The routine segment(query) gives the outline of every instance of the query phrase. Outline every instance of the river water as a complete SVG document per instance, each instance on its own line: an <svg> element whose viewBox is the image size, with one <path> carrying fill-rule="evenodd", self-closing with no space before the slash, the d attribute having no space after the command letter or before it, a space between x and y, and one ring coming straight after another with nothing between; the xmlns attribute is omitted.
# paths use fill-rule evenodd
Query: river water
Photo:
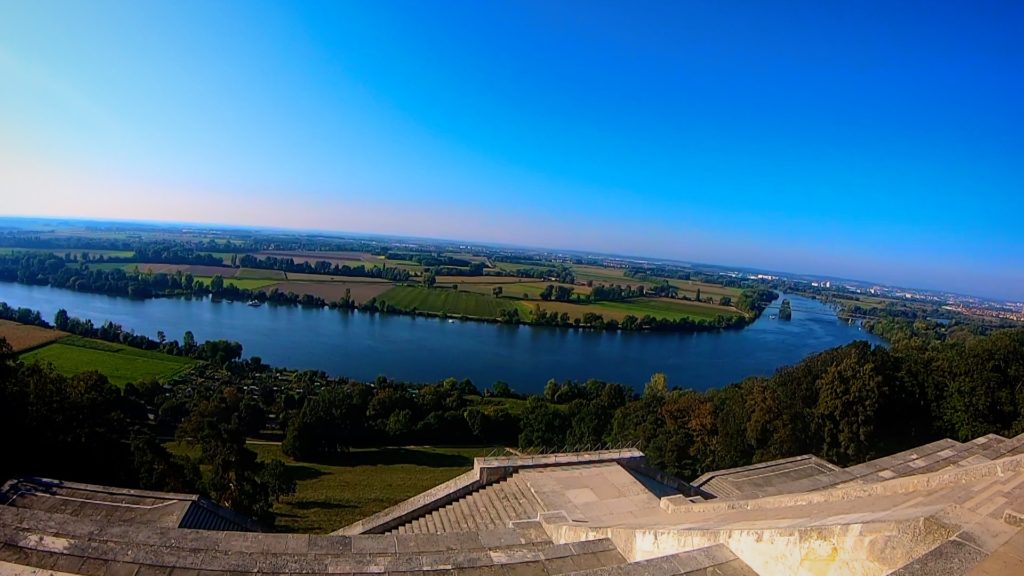
<svg viewBox="0 0 1024 576"><path fill-rule="evenodd" d="M769 375L784 365L795 363L812 353L861 339L880 345L879 338L839 320L828 306L800 296L788 295L794 312L790 322L771 319L782 299L777 300L756 322L742 330L691 334L593 331L543 327L517 326L405 316L270 305L254 308L242 303L179 298L141 300L1 282L0 299L12 306L38 309L50 322L59 308L98 324L108 320L154 338L159 329L180 342L185 331L191 329L197 340L226 339L242 342L245 356L258 356L268 364L304 369L321 369L333 375L368 380L382 374L403 381L428 382L450 377L469 378L483 389L502 379L519 392L539 392L549 378L584 380L594 378L635 386L639 391L653 372L665 372L671 385L701 390L725 385L753 375Z"/></svg>

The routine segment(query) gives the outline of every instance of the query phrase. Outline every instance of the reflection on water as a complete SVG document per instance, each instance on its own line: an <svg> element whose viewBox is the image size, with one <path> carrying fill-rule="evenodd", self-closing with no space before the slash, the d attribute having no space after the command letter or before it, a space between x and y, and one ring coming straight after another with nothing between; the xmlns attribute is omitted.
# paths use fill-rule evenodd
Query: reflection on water
<svg viewBox="0 0 1024 576"><path fill-rule="evenodd" d="M382 374L405 381L435 381L450 376L471 379L482 388L502 379L523 393L541 391L547 379L601 379L641 387L653 372L666 372L672 385L703 389L725 385L751 375L767 375L810 354L860 339L882 344L879 338L837 319L829 307L816 301L788 294L794 313L791 322L770 319L781 301L776 301L760 319L744 330L694 334L605 332L542 327L514 326L367 313L268 305L256 309L241 303L179 298L139 300L82 293L47 287L0 283L0 302L39 310L50 320L59 308L97 323L109 320L154 338L159 329L179 341L186 330L192 330L198 340L227 339L241 341L247 356L254 355L273 365L324 370L332 374L367 380Z"/></svg>

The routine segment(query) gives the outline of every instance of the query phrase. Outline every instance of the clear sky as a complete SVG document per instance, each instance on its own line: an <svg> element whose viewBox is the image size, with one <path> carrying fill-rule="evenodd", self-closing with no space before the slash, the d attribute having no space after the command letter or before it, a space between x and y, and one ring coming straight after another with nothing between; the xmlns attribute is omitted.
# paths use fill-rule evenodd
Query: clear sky
<svg viewBox="0 0 1024 576"><path fill-rule="evenodd" d="M0 0L0 190L3 214L188 221L402 234L602 251L834 275L1024 300L1024 2L953 2L559 1L283 2Z"/></svg>

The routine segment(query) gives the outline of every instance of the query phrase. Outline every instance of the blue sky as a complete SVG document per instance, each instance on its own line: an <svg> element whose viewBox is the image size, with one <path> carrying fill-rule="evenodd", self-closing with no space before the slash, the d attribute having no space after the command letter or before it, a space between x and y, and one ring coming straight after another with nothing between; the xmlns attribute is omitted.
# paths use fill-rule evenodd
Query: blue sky
<svg viewBox="0 0 1024 576"><path fill-rule="evenodd" d="M1024 4L1017 2L598 2L108 2L0 0L0 189L4 213L264 225L430 236L643 255L832 275L1024 299L1024 34Z"/></svg>

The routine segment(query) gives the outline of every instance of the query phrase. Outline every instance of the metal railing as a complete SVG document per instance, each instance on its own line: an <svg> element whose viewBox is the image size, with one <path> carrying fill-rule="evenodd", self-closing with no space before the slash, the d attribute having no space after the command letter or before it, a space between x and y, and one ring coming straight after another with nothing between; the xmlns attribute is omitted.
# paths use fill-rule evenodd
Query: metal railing
<svg viewBox="0 0 1024 576"><path fill-rule="evenodd" d="M493 450L485 456L485 458L542 456L556 454L566 454L600 452L622 452L642 449L642 440L637 440L632 442L614 443L572 444L556 447L539 446L524 448L498 447Z"/></svg>

